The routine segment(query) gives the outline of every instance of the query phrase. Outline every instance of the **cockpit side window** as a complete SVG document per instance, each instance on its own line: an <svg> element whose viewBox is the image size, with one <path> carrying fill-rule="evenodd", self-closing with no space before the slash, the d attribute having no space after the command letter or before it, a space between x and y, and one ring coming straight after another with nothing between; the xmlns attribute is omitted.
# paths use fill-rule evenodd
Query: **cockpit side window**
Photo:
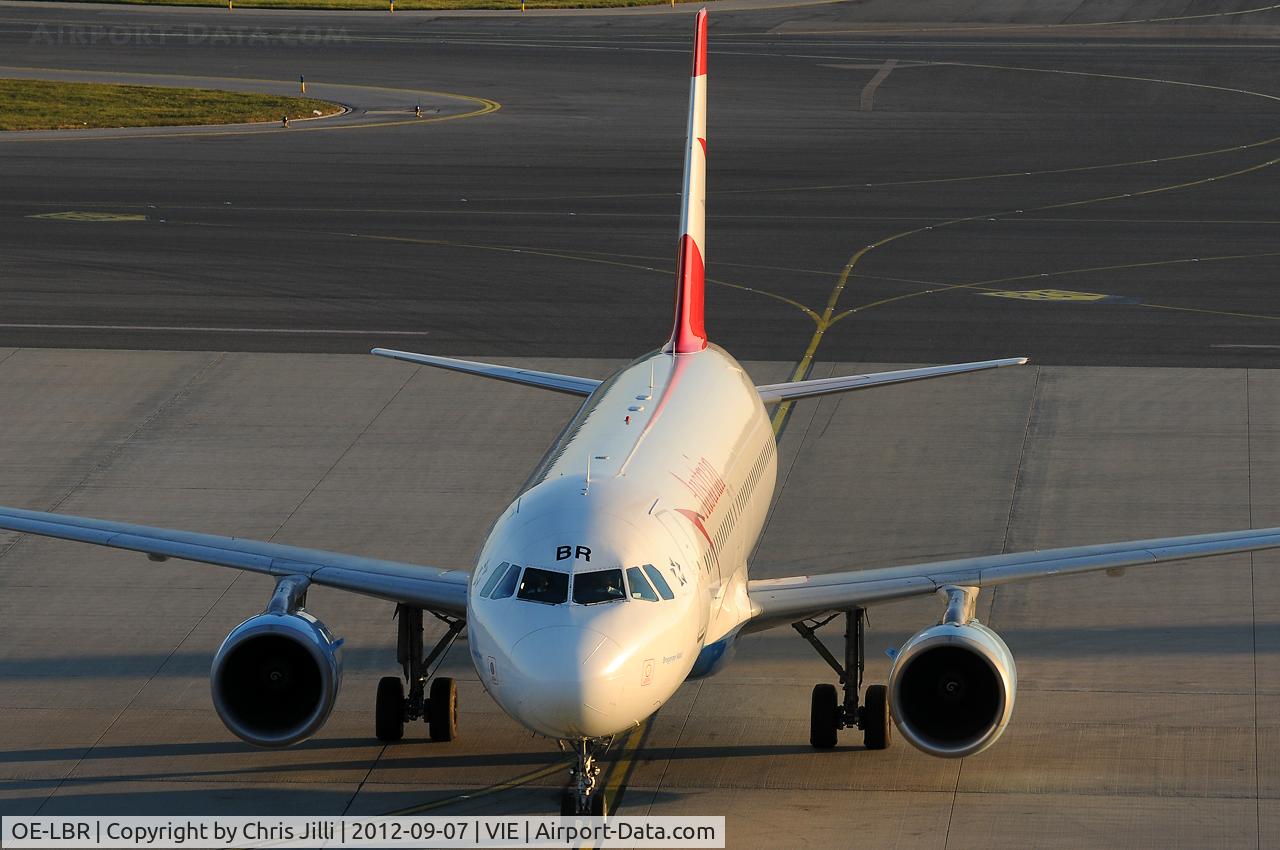
<svg viewBox="0 0 1280 850"><path fill-rule="evenodd" d="M576 604L589 605L622 600L627 597L623 582L623 574L621 568L575 574L573 580L573 600Z"/></svg>
<svg viewBox="0 0 1280 850"><path fill-rule="evenodd" d="M515 592L520 574L520 566L516 564L511 564L507 569L505 575L494 591L492 597L494 599L510 598Z"/></svg>
<svg viewBox="0 0 1280 850"><path fill-rule="evenodd" d="M509 566L509 562L503 561L498 565L485 583L482 591L480 595L484 598L488 598L496 586L498 582L505 574Z"/></svg>
<svg viewBox="0 0 1280 850"><path fill-rule="evenodd" d="M659 594L666 600L670 600L674 598L674 594L669 585L659 570L651 564L644 564L643 568L645 572L652 581Z"/></svg>
<svg viewBox="0 0 1280 850"><path fill-rule="evenodd" d="M654 602L659 601L659 597L645 577L643 571L638 567L629 567L626 571L627 580L629 585L631 598Z"/></svg>
<svg viewBox="0 0 1280 850"><path fill-rule="evenodd" d="M569 574L529 567L524 572L517 595L519 599L549 604L562 604L568 599Z"/></svg>

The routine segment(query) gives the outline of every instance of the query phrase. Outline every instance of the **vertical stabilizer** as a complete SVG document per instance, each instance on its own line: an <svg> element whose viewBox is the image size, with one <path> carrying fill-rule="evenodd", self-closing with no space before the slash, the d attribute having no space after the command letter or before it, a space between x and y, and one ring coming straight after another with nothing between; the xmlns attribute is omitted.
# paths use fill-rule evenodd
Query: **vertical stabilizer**
<svg viewBox="0 0 1280 850"><path fill-rule="evenodd" d="M666 350L676 353L700 352L708 344L704 323L705 198L706 192L707 13L704 8L696 15L692 76L686 143L677 275L674 329Z"/></svg>

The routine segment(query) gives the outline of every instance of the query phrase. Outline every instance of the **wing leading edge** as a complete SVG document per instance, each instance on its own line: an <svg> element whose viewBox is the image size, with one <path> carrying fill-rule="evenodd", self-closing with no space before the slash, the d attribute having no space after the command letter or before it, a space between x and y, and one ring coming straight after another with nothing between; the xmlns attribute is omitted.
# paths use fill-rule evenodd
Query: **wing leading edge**
<svg viewBox="0 0 1280 850"><path fill-rule="evenodd" d="M847 572L750 581L747 590L754 616L746 629L754 631L824 613L914 596L930 594L945 586L990 587L1020 581L1280 548L1280 527L1071 547Z"/></svg>
<svg viewBox="0 0 1280 850"><path fill-rule="evenodd" d="M465 615L469 573L459 570L449 570L244 539L152 527L67 515L0 507L0 529L145 553L155 559L174 558L223 566L278 577L294 575L307 577L313 583L458 616Z"/></svg>

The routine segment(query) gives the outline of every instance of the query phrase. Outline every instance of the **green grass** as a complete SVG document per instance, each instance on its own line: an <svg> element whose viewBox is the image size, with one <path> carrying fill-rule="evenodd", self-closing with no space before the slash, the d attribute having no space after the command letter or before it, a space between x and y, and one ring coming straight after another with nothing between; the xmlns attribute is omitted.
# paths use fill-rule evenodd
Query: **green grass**
<svg viewBox="0 0 1280 850"><path fill-rule="evenodd" d="M279 120L286 114L291 118L314 118L314 109L329 115L341 110L337 104L308 98L198 89L0 79L0 130L59 129L224 124Z"/></svg>
<svg viewBox="0 0 1280 850"><path fill-rule="evenodd" d="M388 11L388 0L234 0L235 8L322 9L362 10ZM395 10L517 10L521 8L520 0L395 0ZM671 0L527 0L528 10L545 9L601 8L655 5L668 5ZM206 6L226 8L228 0L114 0L114 2L143 5ZM697 2L702 0L677 0L678 3ZM101 2L101 0L83 0L87 2Z"/></svg>

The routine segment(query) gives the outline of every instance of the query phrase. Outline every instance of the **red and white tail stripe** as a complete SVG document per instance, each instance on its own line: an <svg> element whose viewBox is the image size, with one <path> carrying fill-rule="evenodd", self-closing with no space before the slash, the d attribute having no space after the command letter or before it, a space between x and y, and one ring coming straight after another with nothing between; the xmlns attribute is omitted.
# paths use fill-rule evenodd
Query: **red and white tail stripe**
<svg viewBox="0 0 1280 850"><path fill-rule="evenodd" d="M693 64L685 157L674 326L671 339L666 350L679 354L700 351L707 347L707 337L704 325L704 294L706 159L707 12L703 8L696 15Z"/></svg>

